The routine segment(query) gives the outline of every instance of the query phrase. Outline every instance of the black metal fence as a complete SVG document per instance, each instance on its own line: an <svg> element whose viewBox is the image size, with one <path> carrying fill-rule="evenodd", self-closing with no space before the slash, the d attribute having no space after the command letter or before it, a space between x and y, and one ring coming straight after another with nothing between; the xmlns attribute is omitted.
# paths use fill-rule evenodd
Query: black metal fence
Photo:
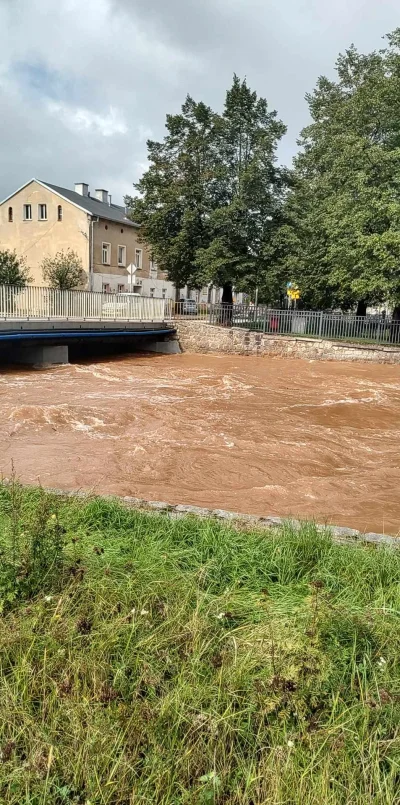
<svg viewBox="0 0 400 805"><path fill-rule="evenodd" d="M281 310L276 310L263 306L236 305L230 306L218 304L209 306L207 319L211 324L232 327L240 327L268 334L301 336L322 338L332 340L342 340L393 345L400 344L400 320L395 320L386 315L368 315L364 317L351 314L329 313L317 311Z"/></svg>

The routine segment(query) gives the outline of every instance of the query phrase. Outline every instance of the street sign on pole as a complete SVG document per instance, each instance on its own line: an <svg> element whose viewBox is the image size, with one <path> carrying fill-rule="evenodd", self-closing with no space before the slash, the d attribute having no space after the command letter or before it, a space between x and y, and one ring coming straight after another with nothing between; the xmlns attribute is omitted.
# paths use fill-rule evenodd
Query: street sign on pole
<svg viewBox="0 0 400 805"><path fill-rule="evenodd" d="M134 263L130 263L127 267L127 271L130 278L129 284L130 288L130 292L133 292L133 279L135 274L137 270L137 266Z"/></svg>

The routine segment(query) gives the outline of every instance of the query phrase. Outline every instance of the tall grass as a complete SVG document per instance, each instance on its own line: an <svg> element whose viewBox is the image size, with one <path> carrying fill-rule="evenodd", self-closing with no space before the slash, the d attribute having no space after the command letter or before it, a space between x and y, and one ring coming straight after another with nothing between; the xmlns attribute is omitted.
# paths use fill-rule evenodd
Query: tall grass
<svg viewBox="0 0 400 805"><path fill-rule="evenodd" d="M9 575L0 575L0 597L3 607L0 635L0 802L12 805L113 805L231 803L236 805L350 803L400 803L400 675L398 662L400 646L400 554L391 550L339 546L307 525L298 533L288 528L270 533L242 532L213 521L179 520L133 511L104 500L62 500L17 485L0 488L0 539Z"/></svg>

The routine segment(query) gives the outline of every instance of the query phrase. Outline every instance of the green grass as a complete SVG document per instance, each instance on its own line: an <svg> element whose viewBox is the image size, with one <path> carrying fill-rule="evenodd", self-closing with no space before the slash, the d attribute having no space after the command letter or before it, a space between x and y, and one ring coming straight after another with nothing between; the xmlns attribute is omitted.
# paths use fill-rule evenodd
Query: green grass
<svg viewBox="0 0 400 805"><path fill-rule="evenodd" d="M231 803L237 805L355 803L400 803L400 553L383 549L339 546L308 524L298 534L290 528L265 534L189 518L175 521L149 513L133 511L100 498L89 501L53 498L38 490L24 490L17 484L0 487L0 541L2 547L0 641L0 803L15 805L115 805Z"/></svg>

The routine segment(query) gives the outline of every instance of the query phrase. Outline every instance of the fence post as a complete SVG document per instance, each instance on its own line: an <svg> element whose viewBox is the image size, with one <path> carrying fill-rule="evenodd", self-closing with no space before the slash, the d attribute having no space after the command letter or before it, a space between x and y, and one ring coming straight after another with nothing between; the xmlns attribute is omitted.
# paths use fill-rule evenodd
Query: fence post
<svg viewBox="0 0 400 805"><path fill-rule="evenodd" d="M267 308L266 306L264 312L263 328L263 332L265 335L266 331L267 313Z"/></svg>
<svg viewBox="0 0 400 805"><path fill-rule="evenodd" d="M209 316L209 324L212 324L213 312L213 303L210 303Z"/></svg>
<svg viewBox="0 0 400 805"><path fill-rule="evenodd" d="M322 334L323 315L324 315L322 311L320 313L319 322L318 337L321 338Z"/></svg>

